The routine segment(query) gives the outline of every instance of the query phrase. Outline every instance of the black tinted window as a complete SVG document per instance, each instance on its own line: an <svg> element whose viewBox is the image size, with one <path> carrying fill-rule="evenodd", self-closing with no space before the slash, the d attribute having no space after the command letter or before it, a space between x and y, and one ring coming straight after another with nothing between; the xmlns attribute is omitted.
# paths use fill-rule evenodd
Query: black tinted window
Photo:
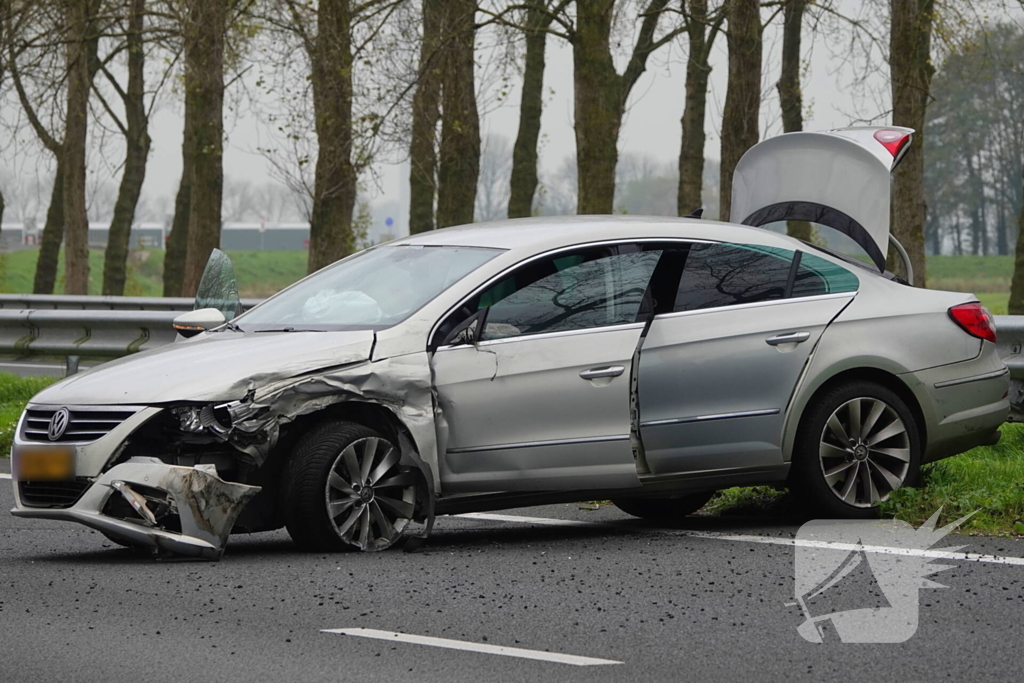
<svg viewBox="0 0 1024 683"><path fill-rule="evenodd" d="M715 244L693 244L688 249L674 305L674 311L687 311L780 299L784 298L793 252L763 247Z"/></svg>
<svg viewBox="0 0 1024 683"><path fill-rule="evenodd" d="M484 340L548 332L564 331L631 323L636 320L648 283L660 256L661 251L651 251L617 254L609 248L587 250L542 261L527 267L499 283L481 295L480 306L490 306L483 335Z"/></svg>
<svg viewBox="0 0 1024 683"><path fill-rule="evenodd" d="M856 291L859 284L857 277L848 270L811 253L803 252L795 278L791 297L803 297L834 293Z"/></svg>

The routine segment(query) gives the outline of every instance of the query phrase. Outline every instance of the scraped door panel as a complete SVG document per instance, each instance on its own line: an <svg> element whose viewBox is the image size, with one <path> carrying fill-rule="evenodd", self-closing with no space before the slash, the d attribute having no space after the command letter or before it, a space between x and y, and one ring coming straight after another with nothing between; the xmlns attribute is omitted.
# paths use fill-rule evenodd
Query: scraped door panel
<svg viewBox="0 0 1024 683"><path fill-rule="evenodd" d="M781 440L786 407L805 363L826 326L852 298L852 294L806 299L796 299L765 304L661 315L655 317L642 348L639 375L640 430L648 466L653 474L662 474L764 466L782 463Z"/></svg>
<svg viewBox="0 0 1024 683"><path fill-rule="evenodd" d="M575 490L639 486L630 441L630 365L643 327L642 323L609 328L533 336L439 349L434 355L433 367L439 403L448 427L446 451L441 458L441 479L444 492L469 492ZM603 375L588 379L580 375Z"/></svg>

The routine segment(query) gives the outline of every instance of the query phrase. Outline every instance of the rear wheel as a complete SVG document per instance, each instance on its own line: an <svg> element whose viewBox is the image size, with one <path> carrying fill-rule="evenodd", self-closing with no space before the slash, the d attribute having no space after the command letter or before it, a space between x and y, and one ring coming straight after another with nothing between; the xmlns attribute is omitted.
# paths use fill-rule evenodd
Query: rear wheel
<svg viewBox="0 0 1024 683"><path fill-rule="evenodd" d="M335 420L321 423L299 440L285 469L282 489L285 524L292 538L301 548L317 551L334 551L346 549L381 550L397 543L415 513L416 489L419 476L415 470L401 465L401 454L396 446L370 428L350 422Z"/></svg>
<svg viewBox="0 0 1024 683"><path fill-rule="evenodd" d="M686 494L671 498L631 498L613 499L612 501L620 510L637 517L656 520L669 521L683 518L698 511L711 499L716 491L706 491Z"/></svg>
<svg viewBox="0 0 1024 683"><path fill-rule="evenodd" d="M875 516L877 506L889 499L893 492L912 479L919 467L921 446L918 428L913 415L903 400L887 387L869 382L854 382L833 389L823 396L808 413L798 436L794 458L794 487L819 511L834 517L863 518Z"/></svg>

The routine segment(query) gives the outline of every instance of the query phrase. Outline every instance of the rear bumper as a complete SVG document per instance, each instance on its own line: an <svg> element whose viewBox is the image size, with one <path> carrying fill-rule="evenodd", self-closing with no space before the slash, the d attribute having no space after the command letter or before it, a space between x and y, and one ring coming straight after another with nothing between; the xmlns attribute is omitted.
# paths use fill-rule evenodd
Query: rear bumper
<svg viewBox="0 0 1024 683"><path fill-rule="evenodd" d="M1008 419L1010 378L1008 370L993 349L974 360L911 373L904 377L918 396L925 417L927 440L922 462L931 462L960 453L982 445L991 445L999 428Z"/></svg>
<svg viewBox="0 0 1024 683"><path fill-rule="evenodd" d="M153 458L133 458L126 462L115 466L96 479L74 504L65 508L44 508L25 505L21 498L18 481L14 482L16 505L11 512L18 517L78 522L126 543L152 547L169 553L217 561L222 555L232 526L245 505L260 489L256 487L224 481L209 470L169 465ZM161 492L173 501L181 531L172 530L162 526L147 506L147 499L134 490L133 486ZM137 519L124 519L103 514L112 496L123 496L139 514Z"/></svg>

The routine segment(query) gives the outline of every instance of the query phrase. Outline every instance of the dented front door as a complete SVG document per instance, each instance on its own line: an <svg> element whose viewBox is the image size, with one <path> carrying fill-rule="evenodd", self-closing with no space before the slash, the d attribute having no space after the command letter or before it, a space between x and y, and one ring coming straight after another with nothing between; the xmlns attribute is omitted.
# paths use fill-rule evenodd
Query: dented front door
<svg viewBox="0 0 1024 683"><path fill-rule="evenodd" d="M469 302L469 308L488 312L481 340L473 344L442 346L435 352L432 363L438 400L447 425L446 445L440 464L442 487L445 492L482 492L607 489L639 486L630 439L631 364L644 326L638 319L646 289L661 252L641 252L633 245L602 246L573 250L530 262Z"/></svg>

